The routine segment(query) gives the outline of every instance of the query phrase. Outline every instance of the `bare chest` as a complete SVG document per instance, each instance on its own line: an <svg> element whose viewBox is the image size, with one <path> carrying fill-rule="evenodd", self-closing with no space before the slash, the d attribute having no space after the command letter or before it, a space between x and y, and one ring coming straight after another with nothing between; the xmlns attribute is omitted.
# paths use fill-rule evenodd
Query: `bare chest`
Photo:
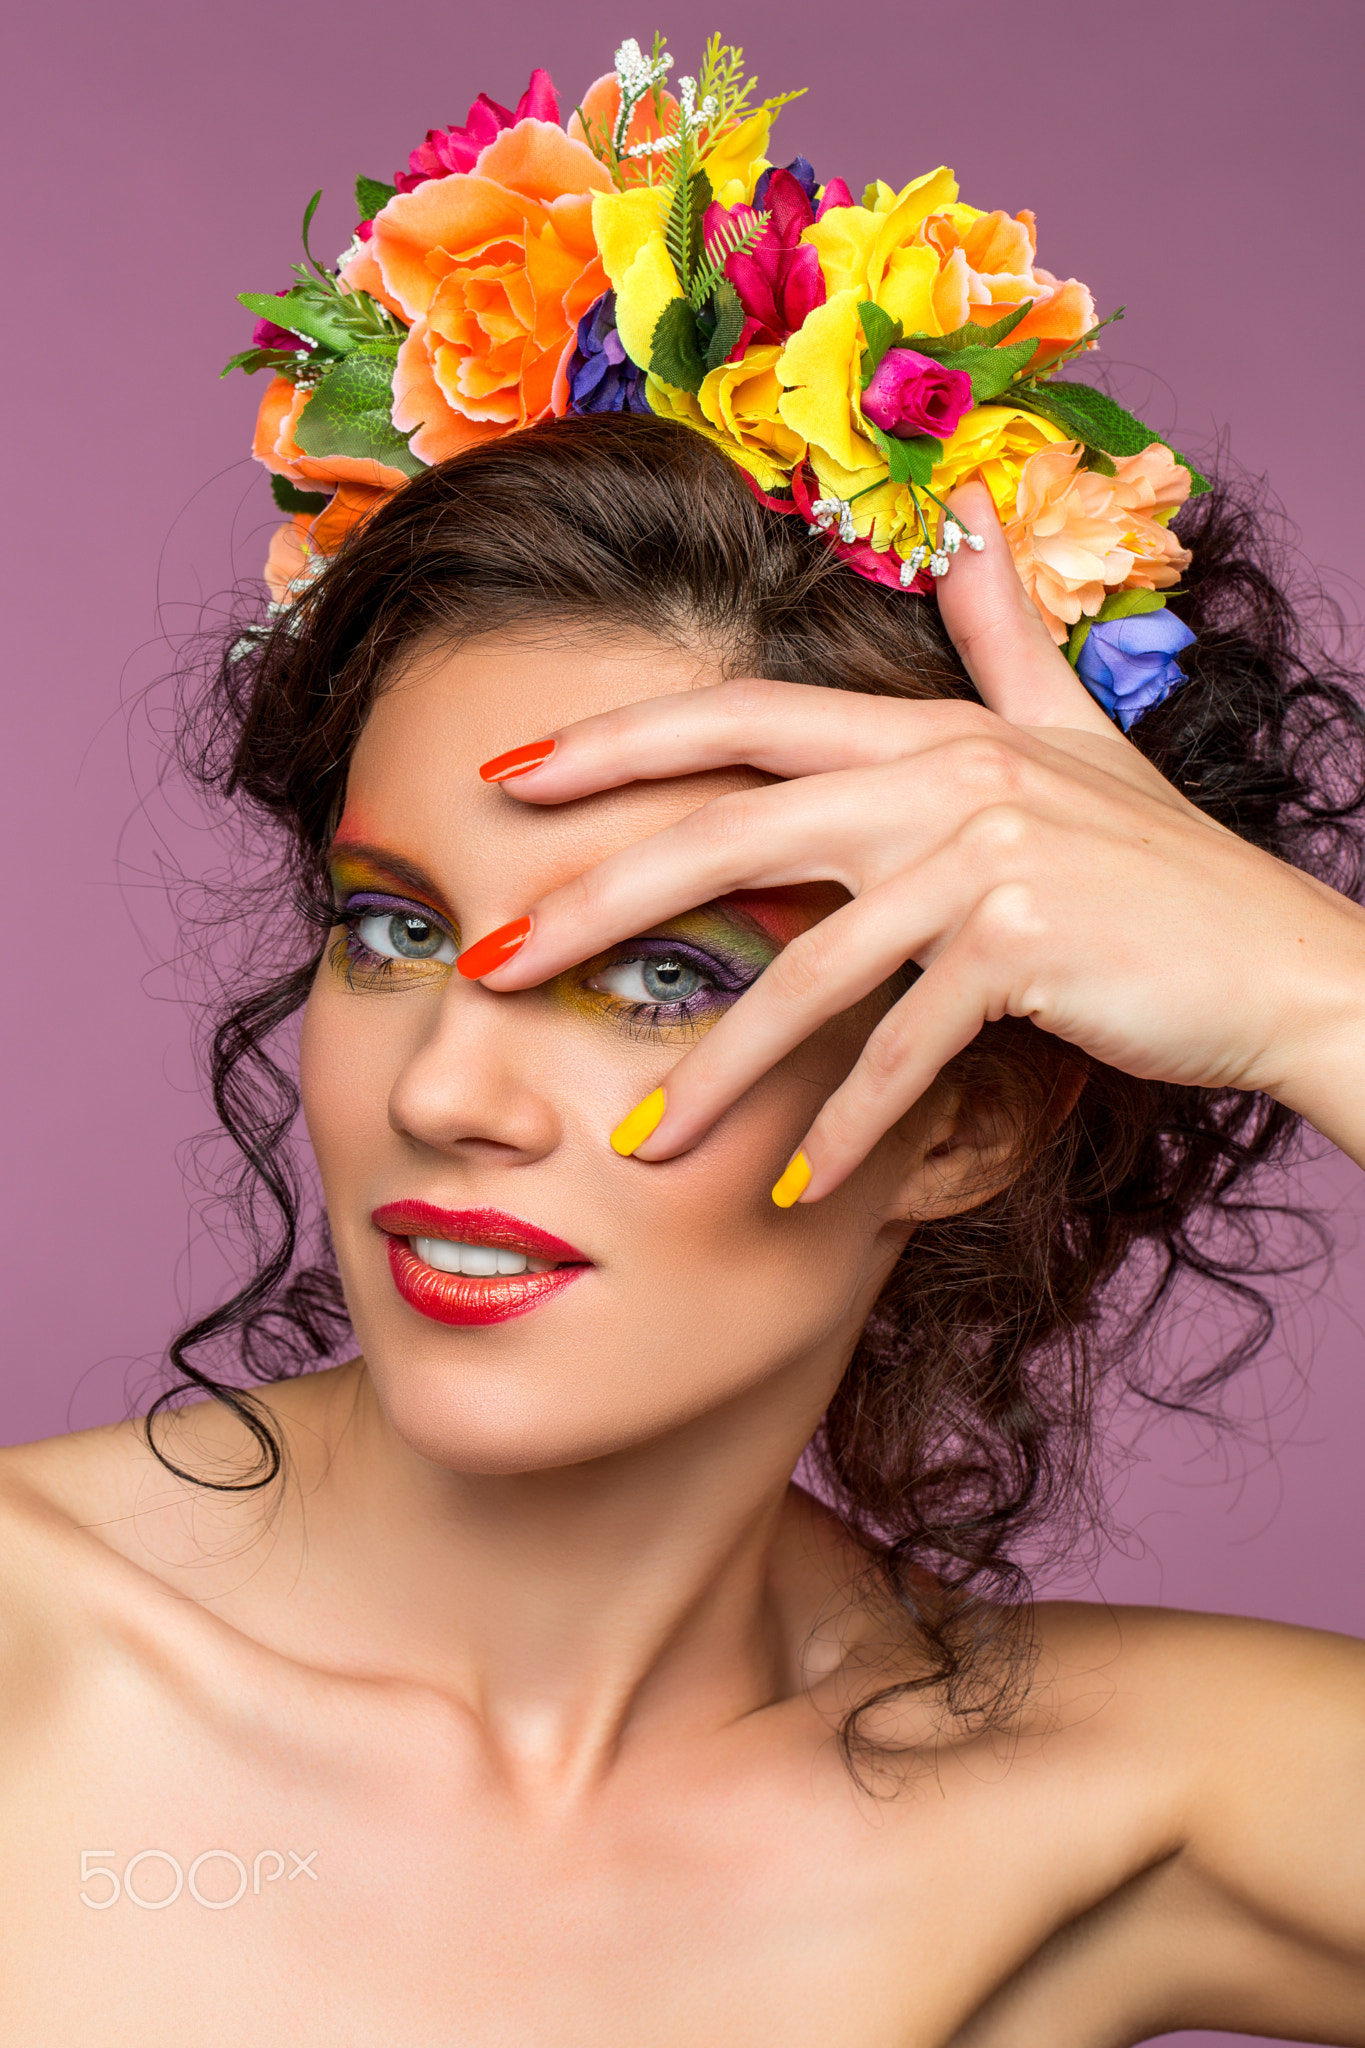
<svg viewBox="0 0 1365 2048"><path fill-rule="evenodd" d="M163 2042L170 2013L179 2039L244 2045L278 2037L328 2047L538 2044L608 2048L726 2041L728 2048L938 2048L1055 1925L1082 1846L1018 1772L991 1814L979 1800L913 1793L870 1812L835 1769L778 1749L761 1769L714 1758L637 1773L586 1817L532 1816L486 1780L432 1707L339 1691L321 1727L312 1691L211 1715L141 1674L94 1690L29 1732L5 1787L0 1924L0 2035L60 2048L98 2038L104 2048Z"/></svg>

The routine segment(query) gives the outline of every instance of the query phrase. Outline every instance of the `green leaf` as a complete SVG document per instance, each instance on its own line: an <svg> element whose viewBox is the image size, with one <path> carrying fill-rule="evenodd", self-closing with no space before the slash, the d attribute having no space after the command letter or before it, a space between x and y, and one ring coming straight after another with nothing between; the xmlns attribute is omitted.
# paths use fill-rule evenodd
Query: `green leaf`
<svg viewBox="0 0 1365 2048"><path fill-rule="evenodd" d="M1031 388L1023 402L1088 444L1099 448L1112 456L1125 457L1138 454L1162 437L1093 386L1061 380L1053 380Z"/></svg>
<svg viewBox="0 0 1365 2048"><path fill-rule="evenodd" d="M761 237L767 225L766 215L756 211L745 227L737 230L727 220L709 241L703 235L702 266L693 276L688 296L694 307L699 309L714 292L725 276L725 265L731 255L747 254Z"/></svg>
<svg viewBox="0 0 1365 2048"><path fill-rule="evenodd" d="M888 460L891 481L899 485L913 483L924 490L929 487L934 466L943 458L943 442L932 436L899 437L890 435L865 420L864 426Z"/></svg>
<svg viewBox="0 0 1365 2048"><path fill-rule="evenodd" d="M714 369L724 362L740 338L745 322L744 309L735 289L728 281L722 280L716 287L712 296L712 304L715 310L716 324L705 354L705 366L708 371Z"/></svg>
<svg viewBox="0 0 1365 2048"><path fill-rule="evenodd" d="M309 244L309 230L322 196L322 191L320 187L312 196L305 210L302 223L301 238L305 255L310 265L320 276L326 274L313 256Z"/></svg>
<svg viewBox="0 0 1365 2048"><path fill-rule="evenodd" d="M680 297L670 301L660 316L652 335L650 371L665 383L695 393L700 390L707 366L701 351L695 314L687 299Z"/></svg>
<svg viewBox="0 0 1365 2048"><path fill-rule="evenodd" d="M1054 379L1029 389L1028 394L1015 394L1019 402L1047 417L1092 448L1098 448L1112 456L1125 457L1139 453L1163 437L1118 405L1105 394L1086 384ZM1191 473L1191 496L1201 495L1212 487L1190 460L1172 449L1173 458Z"/></svg>
<svg viewBox="0 0 1365 2048"><path fill-rule="evenodd" d="M397 187L363 176L357 177L355 188L356 207L361 221L370 221L396 194Z"/></svg>
<svg viewBox="0 0 1365 2048"><path fill-rule="evenodd" d="M289 294L282 296L252 293L240 293L237 298L249 311L282 327L316 341L338 354L344 354L353 344L355 338L341 314L334 310L322 294L292 289Z"/></svg>
<svg viewBox="0 0 1365 2048"><path fill-rule="evenodd" d="M320 457L336 456L382 461L412 477L422 474L426 467L408 448L408 437L398 432L391 421L392 379L398 344L376 343L357 348L327 372L301 413L295 429L295 440L305 454Z"/></svg>
<svg viewBox="0 0 1365 2048"><path fill-rule="evenodd" d="M220 377L226 377L235 369L241 369L246 374L251 375L263 369L276 371L285 370L296 373L299 367L295 353L267 348L252 347L231 357L220 373Z"/></svg>
<svg viewBox="0 0 1365 2048"><path fill-rule="evenodd" d="M992 326L982 326L969 322L946 334L938 335L916 332L906 337L905 345L938 360L954 355L966 349L989 348L997 346L1022 322L1032 307L1033 301L1024 301Z"/></svg>
<svg viewBox="0 0 1365 2048"><path fill-rule="evenodd" d="M1100 622L1155 612L1165 608L1165 596L1155 591L1136 589L1115 592L1106 598L1095 618L1082 618L1072 629L1065 651L1067 660L1075 667L1092 626Z"/></svg>
<svg viewBox="0 0 1365 2048"><path fill-rule="evenodd" d="M1031 339L1018 343L995 347L959 349L949 356L943 366L967 373L971 379L974 404L979 404L997 398L1025 368L1035 352L1036 344Z"/></svg>
<svg viewBox="0 0 1365 2048"><path fill-rule="evenodd" d="M272 475L270 479L271 492L275 503L280 510L292 514L300 513L313 516L321 512L330 501L327 495L303 492L281 475Z"/></svg>
<svg viewBox="0 0 1365 2048"><path fill-rule="evenodd" d="M887 351L901 341L902 325L874 302L862 302L857 310L867 346L862 355L861 388L866 389Z"/></svg>

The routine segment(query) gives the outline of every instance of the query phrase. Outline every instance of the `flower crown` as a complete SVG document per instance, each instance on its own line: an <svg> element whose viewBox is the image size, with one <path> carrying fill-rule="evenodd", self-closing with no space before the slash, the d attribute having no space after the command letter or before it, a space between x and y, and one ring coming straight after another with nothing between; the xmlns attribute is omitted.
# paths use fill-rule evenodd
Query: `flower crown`
<svg viewBox="0 0 1365 2048"><path fill-rule="evenodd" d="M772 511L798 516L860 576L914 595L928 594L959 548L983 545L943 503L956 485L978 478L989 488L1025 589L1084 682L1124 728L1183 679L1175 657L1194 637L1164 606L1189 558L1168 525L1188 496L1209 487L1191 464L1100 391L1057 373L1096 345L1101 327L1089 289L1036 264L1035 217L961 204L954 174L940 167L898 189L876 181L857 202L839 177L822 185L803 156L778 169L767 160L772 121L791 93L755 105L741 50L710 39L698 76L664 87L673 60L657 35L648 57L629 39L564 123L549 75L537 69L514 111L480 94L462 127L431 130L391 185L358 179L359 227L333 268L315 262L307 241L318 193L303 216L304 262L282 295L241 294L257 321L252 345L226 367L274 372L258 414L253 448L289 521L273 538L266 573L276 613L294 601L352 528L409 479L467 446L563 414L629 410L674 419L720 446Z"/></svg>

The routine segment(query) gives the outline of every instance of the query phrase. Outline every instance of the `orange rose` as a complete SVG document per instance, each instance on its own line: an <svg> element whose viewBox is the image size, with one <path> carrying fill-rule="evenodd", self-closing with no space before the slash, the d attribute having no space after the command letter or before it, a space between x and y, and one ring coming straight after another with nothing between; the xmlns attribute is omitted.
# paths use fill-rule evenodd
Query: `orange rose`
<svg viewBox="0 0 1365 2048"><path fill-rule="evenodd" d="M970 218L971 209L955 206L924 220L917 238L937 252L941 269L934 290L935 305L946 331L969 322L991 326L1024 300L1033 300L1032 310L1010 335L1009 340L1036 339L1041 345L1033 363L1039 368L1073 344L1095 324L1096 308L1088 288L1074 279L1062 281L1033 262L1036 249L1035 215L1027 209L1012 218L1000 210Z"/></svg>
<svg viewBox="0 0 1365 2048"><path fill-rule="evenodd" d="M432 465L467 445L523 426L548 414L556 368L580 316L608 288L592 232L591 193L613 189L609 174L585 145L548 123L528 118L503 131L481 154L473 171L431 180L391 200L376 217L368 246L387 293L413 327L400 351L394 379L393 421L419 459Z"/></svg>
<svg viewBox="0 0 1365 2048"><path fill-rule="evenodd" d="M304 489L354 483L385 494L400 487L407 479L403 471L374 459L339 456L317 457L305 454L297 445L293 431L312 393L307 385L297 387L278 375L267 389L259 409L253 443L253 454L270 470Z"/></svg>

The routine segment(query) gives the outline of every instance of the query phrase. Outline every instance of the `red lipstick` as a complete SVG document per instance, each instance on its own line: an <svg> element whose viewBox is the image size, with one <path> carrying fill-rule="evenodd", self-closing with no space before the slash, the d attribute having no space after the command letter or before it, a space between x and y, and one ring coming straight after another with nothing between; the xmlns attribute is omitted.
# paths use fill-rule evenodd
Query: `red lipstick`
<svg viewBox="0 0 1365 2048"><path fill-rule="evenodd" d="M423 1316L451 1325L488 1325L528 1312L573 1283L593 1263L566 1241L496 1209L449 1210L419 1199L382 1205L370 1219L387 1236L390 1268L399 1295ZM425 1237L476 1244L558 1263L549 1272L480 1276L450 1273L429 1266L412 1251L408 1239Z"/></svg>

